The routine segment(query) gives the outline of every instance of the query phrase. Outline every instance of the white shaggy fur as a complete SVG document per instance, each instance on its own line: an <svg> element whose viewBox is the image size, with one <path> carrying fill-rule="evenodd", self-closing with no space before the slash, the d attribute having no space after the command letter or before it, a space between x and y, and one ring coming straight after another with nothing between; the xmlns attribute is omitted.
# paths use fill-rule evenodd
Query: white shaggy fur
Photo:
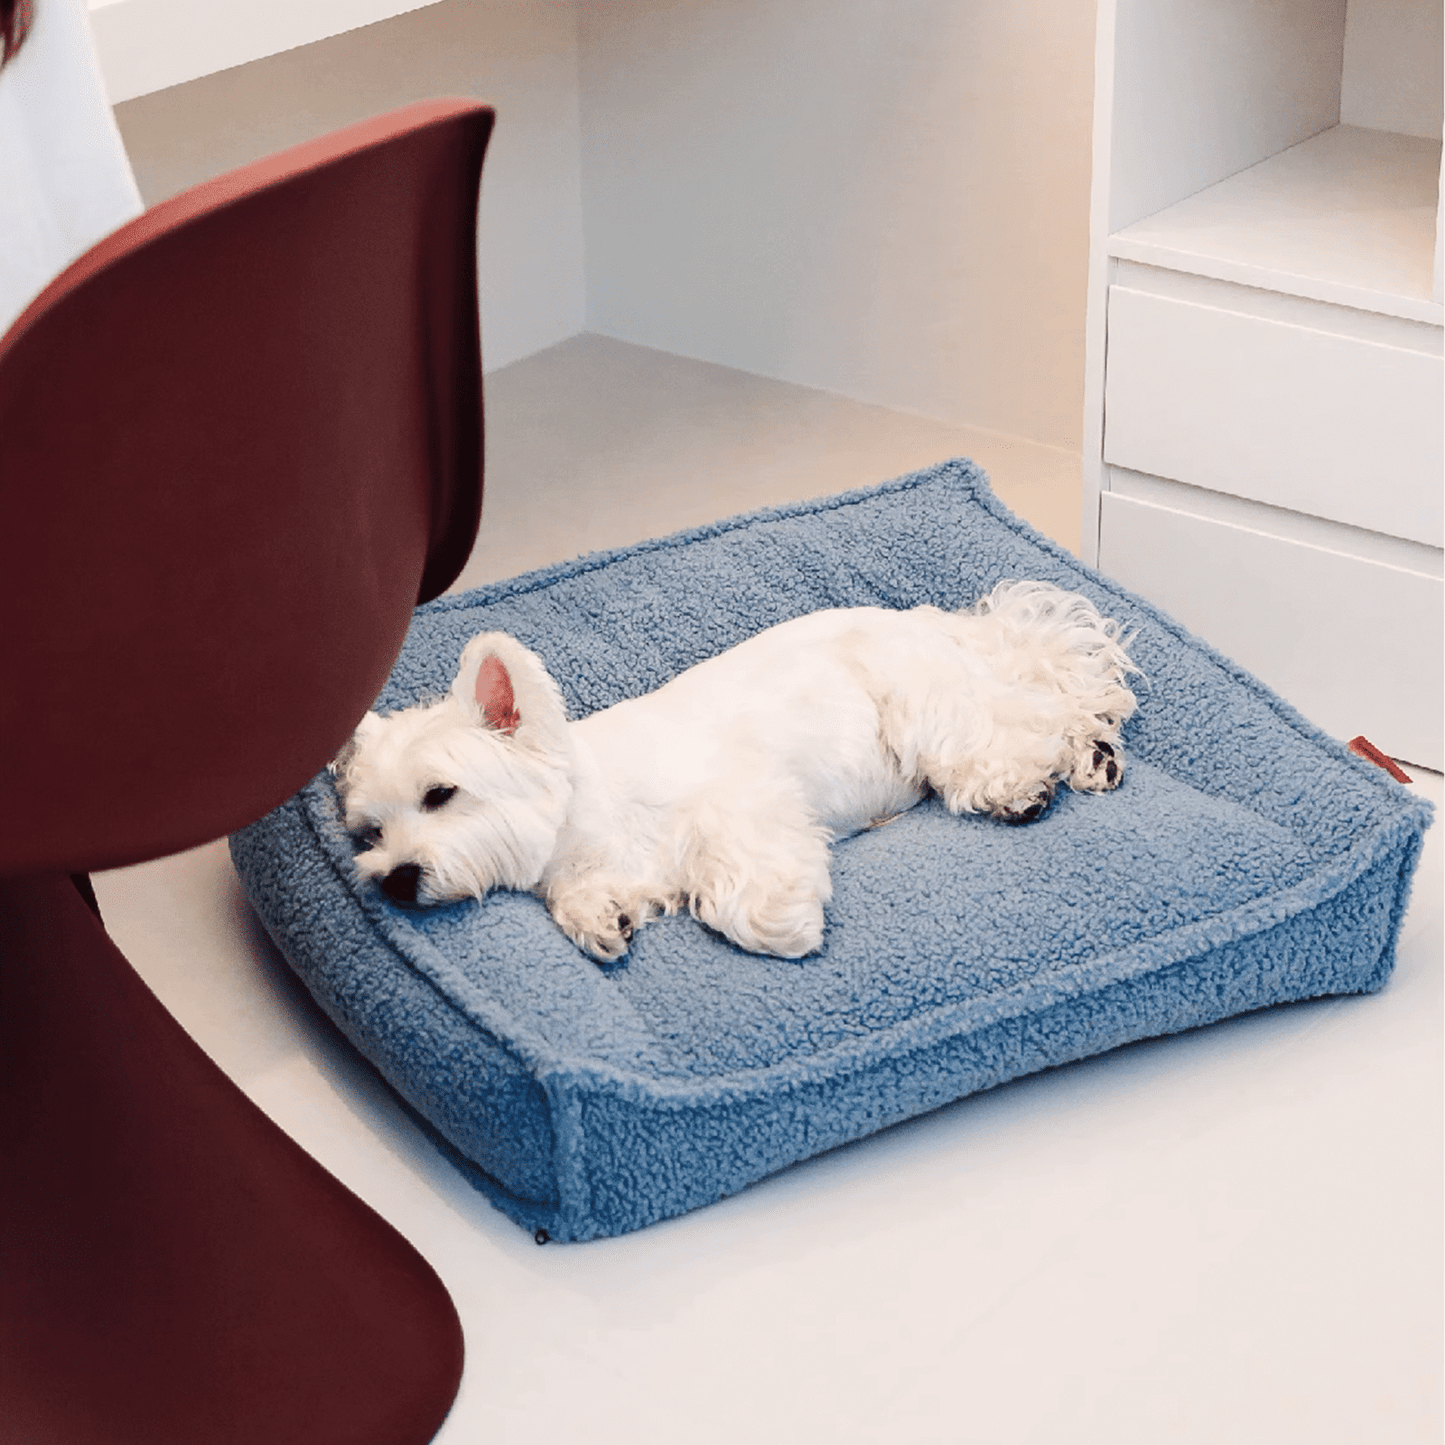
<svg viewBox="0 0 1445 1445"><path fill-rule="evenodd" d="M647 918L688 906L698 919L746 950L796 958L820 948L831 889L829 843L908 809L933 789L952 812L986 812L1008 822L1028 822L1045 811L1058 779L1081 791L1107 791L1123 777L1119 727L1137 706L1125 678L1133 671L1117 629L1085 599L1040 582L1003 583L971 610L853 608L823 611L781 624L682 674L655 692L569 723L558 688L536 656L505 633L479 634L466 647L448 698L383 718L369 713L334 766L349 828L363 845L356 871L402 903L441 904L502 887L538 891L566 935L600 961L618 958Z"/></svg>

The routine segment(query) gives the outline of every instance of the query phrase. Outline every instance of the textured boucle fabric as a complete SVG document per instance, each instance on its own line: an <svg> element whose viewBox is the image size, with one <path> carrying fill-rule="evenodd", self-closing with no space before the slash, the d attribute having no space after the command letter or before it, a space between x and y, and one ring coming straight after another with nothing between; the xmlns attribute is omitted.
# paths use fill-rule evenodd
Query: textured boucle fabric
<svg viewBox="0 0 1445 1445"><path fill-rule="evenodd" d="M946 813L935 801L837 846L824 951L797 962L746 955L687 917L663 918L638 933L630 957L601 969L565 939L534 896L508 893L416 914L351 885L351 847L326 775L231 842L236 865L267 928L322 1006L400 1093L472 1181L518 1223L567 1241L618 1234L714 1201L792 1163L1005 1080L1142 1039L1288 1000L1380 988L1392 968L1397 932L1430 808L1149 606L1078 563L1002 508L973 464L958 460L872 489L756 514L441 599L420 609L378 708L393 709L445 691L464 643L479 630L506 629L540 653L577 717L643 691L769 625L821 607L862 604L966 606L1004 577L1044 578L1085 594L1134 631L1140 707L1123 734L1130 762L1123 787L1107 795L1062 794L1042 820L1021 829Z"/></svg>

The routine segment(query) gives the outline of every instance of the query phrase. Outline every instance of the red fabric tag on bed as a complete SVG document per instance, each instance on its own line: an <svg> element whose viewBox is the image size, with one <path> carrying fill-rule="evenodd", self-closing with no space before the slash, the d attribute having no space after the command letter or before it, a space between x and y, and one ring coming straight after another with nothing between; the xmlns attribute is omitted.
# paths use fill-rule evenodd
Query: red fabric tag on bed
<svg viewBox="0 0 1445 1445"><path fill-rule="evenodd" d="M1357 755L1374 763L1386 771L1399 782L1410 785L1413 781L1394 761L1384 754L1363 736L1357 736L1346 745Z"/></svg>

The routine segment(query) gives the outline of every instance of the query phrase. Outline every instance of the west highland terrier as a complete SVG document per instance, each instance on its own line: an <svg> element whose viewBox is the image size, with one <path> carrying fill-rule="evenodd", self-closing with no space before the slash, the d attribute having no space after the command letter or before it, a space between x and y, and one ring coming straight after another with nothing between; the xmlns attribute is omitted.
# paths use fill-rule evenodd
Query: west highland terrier
<svg viewBox="0 0 1445 1445"><path fill-rule="evenodd" d="M983 812L1007 823L1029 823L1045 813L1060 780L1076 791L1102 792L1119 786L1125 765L1118 731L1137 706L1126 681L1133 668L1118 628L1085 599L1046 583L1003 582L970 610L851 608L817 612L783 623L685 671L658 690L569 723L560 691L537 656L505 633L485 633L469 641L447 698L382 717L369 713L333 766L349 829L360 846L356 873L405 906L441 904L505 888L536 891L565 935L600 962L617 959L648 918L683 908L745 950L795 958L820 948L831 889L829 843L896 816L934 791L952 813Z"/></svg>

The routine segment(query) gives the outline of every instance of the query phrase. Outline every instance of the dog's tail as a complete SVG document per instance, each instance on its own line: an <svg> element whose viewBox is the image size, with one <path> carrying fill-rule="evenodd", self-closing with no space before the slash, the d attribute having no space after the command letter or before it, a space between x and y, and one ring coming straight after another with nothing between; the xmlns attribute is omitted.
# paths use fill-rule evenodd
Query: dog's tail
<svg viewBox="0 0 1445 1445"><path fill-rule="evenodd" d="M1137 634L1126 630L1115 619L1103 617L1090 599L1039 580L1003 580L973 606L973 614L991 620L1009 645L1034 654L1067 689L1078 694L1096 712L1117 724L1137 710L1137 702L1126 680L1144 675L1127 653Z"/></svg>

